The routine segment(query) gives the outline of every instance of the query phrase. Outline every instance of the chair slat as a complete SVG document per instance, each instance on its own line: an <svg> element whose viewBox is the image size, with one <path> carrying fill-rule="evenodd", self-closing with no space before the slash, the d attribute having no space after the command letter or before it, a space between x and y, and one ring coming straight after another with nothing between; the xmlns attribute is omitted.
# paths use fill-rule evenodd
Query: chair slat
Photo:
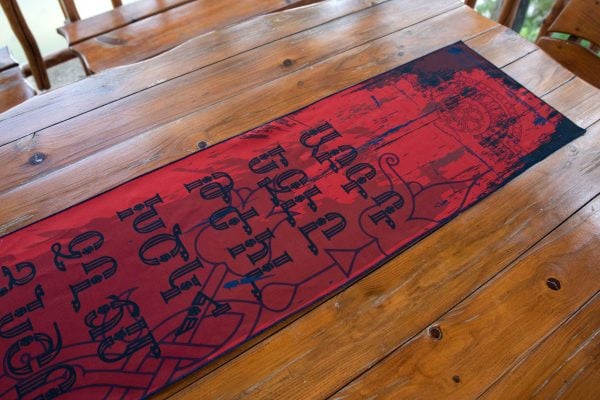
<svg viewBox="0 0 600 400"><path fill-rule="evenodd" d="M559 32L568 33L587 40L596 44L600 44L600 2L593 0L570 0L564 7L559 15L552 23L548 29L551 32Z"/></svg>
<svg viewBox="0 0 600 400"><path fill-rule="evenodd" d="M542 49L548 53L562 65L575 73L580 77L597 87L600 87L600 58L588 49L576 43L549 37L542 37L537 43Z"/></svg>

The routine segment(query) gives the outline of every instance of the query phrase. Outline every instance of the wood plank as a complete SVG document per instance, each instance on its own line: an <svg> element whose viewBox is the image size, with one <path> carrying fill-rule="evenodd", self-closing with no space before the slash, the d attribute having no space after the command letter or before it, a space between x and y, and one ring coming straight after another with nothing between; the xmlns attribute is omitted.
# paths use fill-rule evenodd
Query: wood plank
<svg viewBox="0 0 600 400"><path fill-rule="evenodd" d="M493 31L489 31L475 38L470 42L470 46L476 46L481 49L480 54L488 59L488 54L493 56L494 62L498 65L505 65L514 60L513 54L515 50L522 52L528 53L538 50L537 46L528 41L524 41L517 33L510 29L503 26L497 26Z"/></svg>
<svg viewBox="0 0 600 400"><path fill-rule="evenodd" d="M169 51L151 59L133 65L112 69L66 86L50 91L15 109L0 115L0 145L34 133L55 124L149 88L166 82L232 56L342 17L388 0L330 0L315 4L309 7L295 8L288 11L260 16L251 20L197 37Z"/></svg>
<svg viewBox="0 0 600 400"><path fill-rule="evenodd" d="M50 214L93 195L140 174L197 150L199 140L211 145L268 121L275 115L284 115L321 98L425 54L440 45L441 38L432 37L430 32L437 23L447 24L451 21L459 21L462 25L447 29L446 38L457 40L479 33L495 23L482 17L473 18L474 12L465 5L456 10L343 53L260 86L248 89L226 100L196 111L186 116L145 131L130 133L131 138L111 147L119 137L127 133L121 122L132 116L140 120L139 108L127 113L115 111L101 118L75 124L69 129L47 137L40 132L27 141L21 140L0 148L0 158L5 165L0 174L0 183L3 187L12 186L0 199L7 199L15 194L33 188L46 179L40 170L50 165L62 164L63 168L50 174L63 177L61 186L68 191L58 190L51 204L37 208L36 214L22 213L12 210L9 201L3 204L4 218L0 218L1 232L20 226L28 220ZM40 164L31 165L28 160L37 153L46 159ZM92 135L94 124L101 124L107 128ZM87 168L100 160L103 172L112 169L110 173L100 173L98 166ZM18 215L19 221L13 221L5 216ZM64 148L69 143L68 151L49 150ZM29 195L17 202L24 205ZM263 54L273 54L266 46ZM113 131L111 124L120 128ZM116 121L113 115L120 115Z"/></svg>
<svg viewBox="0 0 600 400"><path fill-rule="evenodd" d="M331 394L384 357L396 347L419 332L432 321L500 271L533 243L543 237L573 212L591 199L600 189L600 123L596 123L587 134L535 166L476 206L458 216L450 223L391 261L282 330L176 394L172 399L195 399L200 393L208 398L237 398L250 395L253 399L323 397ZM569 116L577 121L584 116L572 109ZM554 91L563 91L575 81L571 80ZM596 110L596 117L600 118L600 110Z"/></svg>
<svg viewBox="0 0 600 400"><path fill-rule="evenodd" d="M236 56L131 96L43 130L8 145L0 147L0 157L3 161L3 167L0 173L0 192L23 184L34 174L38 177L82 159L89 155L135 136L149 129L182 118L187 119L186 114L192 113L197 114L206 107L240 93L246 93L253 88L298 70L303 69L350 49L402 29L448 10L461 7L463 19L468 19L474 13L465 6L446 0L433 0L418 6L404 1L386 2L345 17ZM44 162L33 165L27 161L36 153L45 154ZM491 21L478 17L477 21L484 26L493 26Z"/></svg>
<svg viewBox="0 0 600 400"><path fill-rule="evenodd" d="M512 76L518 76L523 83L523 86L534 93L544 93L547 88L552 88L574 77L573 73L567 70L542 51L537 50L518 60L505 67L504 71ZM543 66L543 74L536 68L531 66ZM589 124L594 121L588 121Z"/></svg>
<svg viewBox="0 0 600 400"><path fill-rule="evenodd" d="M164 52L198 35L238 23L253 17L275 11L301 0L262 0L258 2L253 2L234 0L196 0L157 14L76 44L70 46L80 57L88 71L94 73L114 67L138 62Z"/></svg>
<svg viewBox="0 0 600 400"><path fill-rule="evenodd" d="M588 126L597 121L600 101L600 91L580 78L576 78L560 92L551 93L543 99L549 104L557 108L566 115L578 114L578 123L582 126Z"/></svg>
<svg viewBox="0 0 600 400"><path fill-rule="evenodd" d="M81 20L66 24L56 30L64 36L70 46L74 44L149 17L156 14L195 0L172 0L152 1L145 0L141 1L136 1L106 12Z"/></svg>
<svg viewBox="0 0 600 400"><path fill-rule="evenodd" d="M334 395L332 399L348 400L375 397L379 399L416 398L475 398L508 369L519 362L519 357L529 352L596 294L600 293L600 247L596 245L600 240L600 197L597 197L488 283L433 322L429 329L422 332L356 380ZM560 290L551 289L547 284L548 278L560 281ZM507 398L527 398L518 396L509 387ZM437 337L431 334L431 329L438 329ZM592 398L589 392L585 398ZM598 330L597 319L594 325Z"/></svg>
<svg viewBox="0 0 600 400"><path fill-rule="evenodd" d="M579 399L592 398L598 393L598 384L600 377L600 295L596 295L589 303L574 315L553 334L530 352L522 357L516 365L497 381L483 394L482 399L504 399L511 398L544 400L555 397ZM573 393L582 390L581 395L574 396Z"/></svg>
<svg viewBox="0 0 600 400"><path fill-rule="evenodd" d="M583 371L572 379L573 384L564 390L566 391L560 393L558 399L575 400L579 400L589 398L594 399L594 395L597 399L599 376L598 372L600 368L600 359L596 359L593 365L589 368Z"/></svg>

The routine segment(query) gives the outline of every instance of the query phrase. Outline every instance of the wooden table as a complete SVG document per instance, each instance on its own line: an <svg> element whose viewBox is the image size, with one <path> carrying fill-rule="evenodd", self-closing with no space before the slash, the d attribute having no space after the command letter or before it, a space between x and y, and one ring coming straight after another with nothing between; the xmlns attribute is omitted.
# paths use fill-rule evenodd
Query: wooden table
<svg viewBox="0 0 600 400"><path fill-rule="evenodd" d="M7 233L208 145L213 144L460 39L589 132L563 148L416 245L355 284L300 314L296 315L164 391L157 398L255 399L472 398L597 398L600 375L600 197L600 92L558 65L535 46L454 0L329 0L322 3L266 16L201 36L151 61L106 72L35 98L0 117L0 233Z"/></svg>

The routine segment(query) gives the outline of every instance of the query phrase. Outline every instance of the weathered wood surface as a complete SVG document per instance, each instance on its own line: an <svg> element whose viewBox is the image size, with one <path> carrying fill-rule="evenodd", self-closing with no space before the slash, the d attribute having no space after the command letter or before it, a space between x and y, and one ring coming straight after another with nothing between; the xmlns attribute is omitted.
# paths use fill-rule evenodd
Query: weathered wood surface
<svg viewBox="0 0 600 400"><path fill-rule="evenodd" d="M354 14L343 19L339 19L208 66L188 74L181 78L169 81L45 129L0 148L0 158L6 151L13 155L0 174L0 192L22 184L34 170L39 177L85 158L91 154L143 133L149 129L184 120L192 122L195 117L209 118L216 122L214 114L204 112L204 108L232 97L239 93L248 99L252 89L277 78L289 76L294 71L307 71L306 67L314 65L340 53L349 59L355 57L354 53L343 51L367 43L383 36L381 41L389 46L398 47L396 41L405 38L397 35L384 36L415 23L421 18L434 17L445 0L433 0L418 7L411 6L406 3L387 2ZM469 10L461 8L440 22L445 23L452 17L468 24ZM26 161L35 153L44 154L47 158L43 163L32 165ZM244 130L250 129L270 119L266 118L258 121L251 119ZM397 60L380 64L380 73L396 65ZM310 84L317 85L332 78L323 76ZM454 36L457 40L462 38L460 28L456 26ZM230 109L234 112L246 112L248 108L244 106ZM333 68L334 62L328 62L329 74L337 74ZM400 18L411 7L415 13ZM299 108L292 100L289 112ZM170 106L164 107L164 98L169 98ZM373 28L375 21L379 21L384 26ZM491 26L491 22L482 18L480 22ZM198 149L195 144L188 148L190 152ZM208 123L185 125L201 127ZM273 55L268 57L261 56L261 52ZM115 113L120 113L121 117L114 120ZM239 133L237 126L230 134ZM345 82L338 79L337 85ZM334 32L325 34L330 29Z"/></svg>
<svg viewBox="0 0 600 400"><path fill-rule="evenodd" d="M152 59L133 65L112 69L49 92L9 112L0 115L0 145L34 133L48 126L56 124L136 93L188 74L207 66L260 46L289 36L388 0L331 0L315 4L309 7L296 8L283 12L265 15L216 31L199 36L175 48ZM42 112L45 118L39 118Z"/></svg>
<svg viewBox="0 0 600 400"><path fill-rule="evenodd" d="M11 138L0 147L0 159L5 167L0 172L0 232L6 233L83 200L196 150L199 141L213 144L460 39L580 125L589 128L586 135L569 144L433 234L350 287L282 323L159 394L156 398L282 399L365 398L371 395L445 398L516 398L560 396L581 399L594 398L599 367L597 353L599 269L597 265L600 224L600 108L600 92L557 64L530 43L454 1L415 2L408 0L391 0L374 5L369 2L342 0L286 11L300 17L298 23L278 24L277 14L224 30L224 43L234 44L254 27L276 26L274 33L261 41L260 34L216 55L207 63L185 59L185 52L179 53L181 70L164 57L98 76L78 86L79 101L68 111L60 112L61 97L40 97L34 106L20 106L20 112L1 115L0 127L10 127ZM190 91L179 80L207 93L180 103L178 92ZM135 81L130 85L110 87L108 75ZM428 327L440 325L443 339L435 341L428 334ZM217 32L195 39L220 46ZM560 291L552 291L545 282L552 276L562 282ZM47 158L33 166L28 161L38 153ZM328 19L323 13L325 9L339 11ZM93 98L84 100L84 92L95 89ZM150 75L135 77L136 67ZM172 74L167 81L159 81L161 73ZM161 103L152 103L156 93L161 93ZM54 108L60 117L45 111Z"/></svg>
<svg viewBox="0 0 600 400"><path fill-rule="evenodd" d="M476 398L509 369L531 354L538 344L552 335L556 329L600 292L600 264L596 263L600 255L600 198L596 198L487 283L433 322L429 328L401 346L381 362L332 397L338 399L362 399L372 397L384 399L413 398ZM520 382L511 388L509 398L516 398L511 394L517 389L536 389Z"/></svg>
<svg viewBox="0 0 600 400"><path fill-rule="evenodd" d="M272 0L250 1L228 0L195 0L156 14L70 46L81 58L88 72L95 73L109 68L141 61L166 51L198 35L231 25L265 13L277 11L302 0Z"/></svg>
<svg viewBox="0 0 600 400"><path fill-rule="evenodd" d="M510 369L483 394L482 399L504 399L508 397L536 399L548 399L560 394L563 398L584 399L586 394L595 393L600 381L600 329L599 325L600 307L600 295L596 294L589 302L584 305L567 321L558 327L555 332L535 346L527 356Z"/></svg>

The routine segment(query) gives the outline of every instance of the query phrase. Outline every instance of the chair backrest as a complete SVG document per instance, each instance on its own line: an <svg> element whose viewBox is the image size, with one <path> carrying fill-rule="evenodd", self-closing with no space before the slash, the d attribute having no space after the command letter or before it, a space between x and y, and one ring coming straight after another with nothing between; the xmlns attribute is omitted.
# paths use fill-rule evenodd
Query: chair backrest
<svg viewBox="0 0 600 400"><path fill-rule="evenodd" d="M66 21L71 22L77 21L81 19L76 5L75 0L58 0L66 20ZM122 6L122 0L111 0L113 8Z"/></svg>
<svg viewBox="0 0 600 400"><path fill-rule="evenodd" d="M544 22L537 42L539 46L565 67L595 86L600 88L600 2L596 0L557 0L549 15Z"/></svg>
<svg viewBox="0 0 600 400"><path fill-rule="evenodd" d="M512 29L521 0L499 0L501 2L497 18L497 22ZM464 3L471 8L475 8L477 0L464 0Z"/></svg>

